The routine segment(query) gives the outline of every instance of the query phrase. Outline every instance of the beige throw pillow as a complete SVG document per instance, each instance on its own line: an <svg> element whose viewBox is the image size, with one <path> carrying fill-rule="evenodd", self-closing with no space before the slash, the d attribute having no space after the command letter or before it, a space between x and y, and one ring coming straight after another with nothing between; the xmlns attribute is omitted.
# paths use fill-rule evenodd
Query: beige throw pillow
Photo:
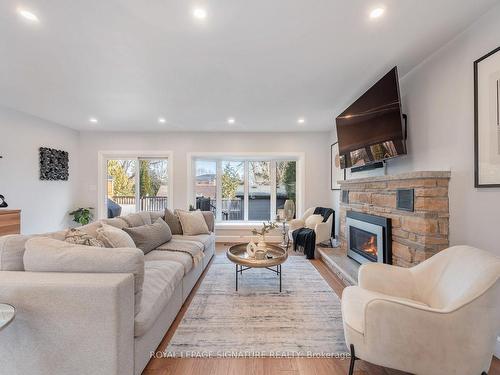
<svg viewBox="0 0 500 375"><path fill-rule="evenodd" d="M133 240L130 235L123 230L107 224L102 224L102 227L97 230L97 239L102 242L103 242L106 247L111 248L135 248L136 246Z"/></svg>
<svg viewBox="0 0 500 375"><path fill-rule="evenodd" d="M323 222L323 216L319 214L314 214L310 216L305 220L305 224L306 228L313 229L313 231L316 227L316 225Z"/></svg>
<svg viewBox="0 0 500 375"><path fill-rule="evenodd" d="M178 216L182 227L183 234L187 235L210 234L207 224L203 215L201 211L191 211L175 210Z"/></svg>
<svg viewBox="0 0 500 375"><path fill-rule="evenodd" d="M137 248L141 249L146 254L172 239L172 234L170 229L163 219L159 218L152 224L145 225L132 228L123 228L124 231L128 233L133 240Z"/></svg>

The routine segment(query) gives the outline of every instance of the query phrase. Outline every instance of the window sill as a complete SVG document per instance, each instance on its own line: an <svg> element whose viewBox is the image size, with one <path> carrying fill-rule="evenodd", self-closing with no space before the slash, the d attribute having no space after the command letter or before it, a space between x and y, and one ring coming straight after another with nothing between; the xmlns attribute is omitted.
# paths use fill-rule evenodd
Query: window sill
<svg viewBox="0 0 500 375"><path fill-rule="evenodd" d="M234 222L216 222L215 224L215 228L218 229L251 229L262 226L262 222L260 221L236 221Z"/></svg>

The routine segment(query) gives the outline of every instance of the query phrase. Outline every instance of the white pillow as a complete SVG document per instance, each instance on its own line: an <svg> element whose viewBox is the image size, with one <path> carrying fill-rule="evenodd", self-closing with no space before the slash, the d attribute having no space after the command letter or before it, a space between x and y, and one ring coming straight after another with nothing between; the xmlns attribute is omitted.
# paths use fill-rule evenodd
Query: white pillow
<svg viewBox="0 0 500 375"><path fill-rule="evenodd" d="M201 211L190 211L176 210L184 235L210 234L207 224L203 215Z"/></svg>
<svg viewBox="0 0 500 375"><path fill-rule="evenodd" d="M135 248L136 246L133 240L130 235L123 230L107 224L103 223L101 228L97 229L97 239L104 243L105 247L112 248Z"/></svg>
<svg viewBox="0 0 500 375"><path fill-rule="evenodd" d="M316 225L323 222L323 216L319 214L314 214L310 216L305 220L305 227L314 230L316 227Z"/></svg>

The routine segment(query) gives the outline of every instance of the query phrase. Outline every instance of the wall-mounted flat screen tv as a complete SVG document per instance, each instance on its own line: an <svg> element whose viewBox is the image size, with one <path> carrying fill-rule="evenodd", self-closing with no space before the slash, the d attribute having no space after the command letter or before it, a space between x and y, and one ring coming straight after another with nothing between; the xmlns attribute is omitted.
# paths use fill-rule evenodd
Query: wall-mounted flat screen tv
<svg viewBox="0 0 500 375"><path fill-rule="evenodd" d="M403 124L397 67L396 66L336 118L337 135L338 139L340 163L341 168L360 167L406 154L406 147L403 129Z"/></svg>

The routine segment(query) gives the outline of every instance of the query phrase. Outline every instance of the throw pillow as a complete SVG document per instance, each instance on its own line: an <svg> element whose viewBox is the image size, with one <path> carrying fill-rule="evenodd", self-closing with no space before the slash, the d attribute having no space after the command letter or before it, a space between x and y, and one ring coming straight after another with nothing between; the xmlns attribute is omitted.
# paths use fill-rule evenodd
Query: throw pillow
<svg viewBox="0 0 500 375"><path fill-rule="evenodd" d="M82 231L77 228L70 228L66 233L64 241L68 243L79 245L91 246L96 247L105 247L103 243L99 240Z"/></svg>
<svg viewBox="0 0 500 375"><path fill-rule="evenodd" d="M175 210L178 216L182 227L183 234L187 235L210 234L207 224L203 215L201 211L191 211Z"/></svg>
<svg viewBox="0 0 500 375"><path fill-rule="evenodd" d="M171 210L167 209L165 211L165 221L170 228L172 234L175 235L182 235L183 233L182 227L179 220L178 216L174 214Z"/></svg>
<svg viewBox="0 0 500 375"><path fill-rule="evenodd" d="M104 243L105 246L109 248L134 248L136 247L134 242L130 235L123 230L107 224L103 224L102 227L97 230L97 239Z"/></svg>
<svg viewBox="0 0 500 375"><path fill-rule="evenodd" d="M101 222L115 227L121 229L125 227L129 227L129 224L124 220L120 217L116 217L114 218L101 220Z"/></svg>
<svg viewBox="0 0 500 375"><path fill-rule="evenodd" d="M119 217L128 224L129 227L135 227L144 225L151 224L151 218L149 212L148 212L143 211L143 212L134 213L124 216Z"/></svg>
<svg viewBox="0 0 500 375"><path fill-rule="evenodd" d="M318 214L314 214L310 216L305 220L305 227L309 228L314 230L317 224L324 222L323 221L323 219L322 215Z"/></svg>
<svg viewBox="0 0 500 375"><path fill-rule="evenodd" d="M171 240L172 236L171 230L164 220L159 217L153 224L149 224L132 228L123 228L124 231L128 233L133 240L137 248L141 249L146 254L163 244Z"/></svg>

